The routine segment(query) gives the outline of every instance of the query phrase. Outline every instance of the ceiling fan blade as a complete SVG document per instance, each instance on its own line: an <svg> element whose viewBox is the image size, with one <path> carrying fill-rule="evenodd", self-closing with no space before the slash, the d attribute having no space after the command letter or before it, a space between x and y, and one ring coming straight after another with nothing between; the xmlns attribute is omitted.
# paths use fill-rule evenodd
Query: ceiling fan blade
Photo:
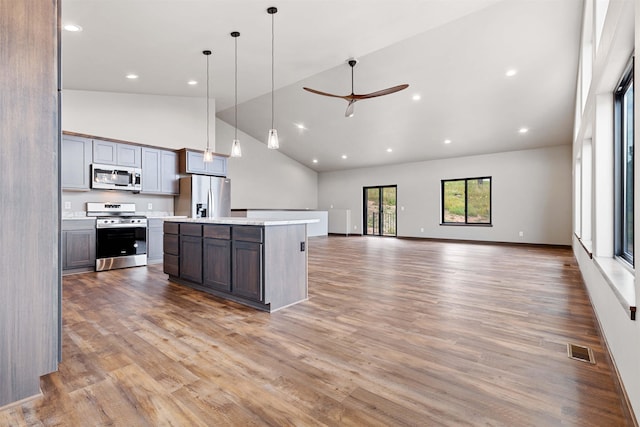
<svg viewBox="0 0 640 427"><path fill-rule="evenodd" d="M332 97L340 98L349 100L350 99L346 96L332 94L324 92L309 88L305 87L303 87L303 89L309 92L316 94L325 96Z"/></svg>
<svg viewBox="0 0 640 427"><path fill-rule="evenodd" d="M356 95L352 95L354 99L360 100L372 98L386 95L391 94L405 89L410 85L406 84L400 85L385 89L374 92L367 94Z"/></svg>
<svg viewBox="0 0 640 427"><path fill-rule="evenodd" d="M357 100L354 99L350 100L347 108L345 113L345 117L353 117L354 113L354 105L356 101Z"/></svg>

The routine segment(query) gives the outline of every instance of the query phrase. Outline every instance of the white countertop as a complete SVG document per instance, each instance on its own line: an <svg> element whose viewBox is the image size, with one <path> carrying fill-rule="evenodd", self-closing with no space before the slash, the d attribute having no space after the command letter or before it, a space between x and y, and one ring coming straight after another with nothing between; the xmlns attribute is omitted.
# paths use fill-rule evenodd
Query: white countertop
<svg viewBox="0 0 640 427"><path fill-rule="evenodd" d="M96 219L96 217L78 216L76 217L62 217L62 219L63 221L68 220L88 220L95 221Z"/></svg>
<svg viewBox="0 0 640 427"><path fill-rule="evenodd" d="M169 222L185 222L207 224L247 225L266 226L291 225L298 224L306 224L315 223L319 221L318 219L273 219L255 218L233 217L216 217L214 218L186 218L178 219L180 218L165 219Z"/></svg>
<svg viewBox="0 0 640 427"><path fill-rule="evenodd" d="M188 217L184 216L170 216L172 215L166 216L159 216L149 215L145 217L148 219L161 219L165 220L178 219L185 219Z"/></svg>

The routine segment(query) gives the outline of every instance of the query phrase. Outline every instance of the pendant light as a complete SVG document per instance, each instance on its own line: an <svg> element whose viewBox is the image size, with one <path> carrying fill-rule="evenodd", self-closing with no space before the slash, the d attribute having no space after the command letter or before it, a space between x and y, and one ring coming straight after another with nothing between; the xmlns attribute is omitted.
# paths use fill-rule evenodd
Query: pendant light
<svg viewBox="0 0 640 427"><path fill-rule="evenodd" d="M235 86L235 97L234 112L235 130L234 137L231 148L231 157L241 157L242 153L240 143L238 139L237 132L238 131L237 124L237 119L238 89L237 91L238 83L238 68L237 41L240 33L236 31L229 34L234 38L235 44L235 72L234 76Z"/></svg>
<svg viewBox="0 0 640 427"><path fill-rule="evenodd" d="M271 64L271 129L269 130L268 137L267 145L269 149L279 149L279 144L277 131L274 127L274 16L277 11L277 7L268 7L267 12L272 16L272 34L271 43L272 47Z"/></svg>
<svg viewBox="0 0 640 427"><path fill-rule="evenodd" d="M210 132L209 127L210 108L209 93L209 58L212 52L209 50L205 50L202 52L206 57L206 74L207 72L206 81L206 112L207 116L206 121L207 124L206 147L203 158L204 162L211 162L213 159L213 153L210 148L209 141L209 136Z"/></svg>

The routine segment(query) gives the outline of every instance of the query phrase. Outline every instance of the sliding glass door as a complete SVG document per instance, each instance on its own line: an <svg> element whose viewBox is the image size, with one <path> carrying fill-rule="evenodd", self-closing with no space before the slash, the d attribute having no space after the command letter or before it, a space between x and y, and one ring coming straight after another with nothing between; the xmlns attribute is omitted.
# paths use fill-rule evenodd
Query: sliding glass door
<svg viewBox="0 0 640 427"><path fill-rule="evenodd" d="M364 231L366 235L389 236L396 236L396 227L397 223L396 214L396 202L397 186L377 186L375 187L364 187L364 222L365 226Z"/></svg>

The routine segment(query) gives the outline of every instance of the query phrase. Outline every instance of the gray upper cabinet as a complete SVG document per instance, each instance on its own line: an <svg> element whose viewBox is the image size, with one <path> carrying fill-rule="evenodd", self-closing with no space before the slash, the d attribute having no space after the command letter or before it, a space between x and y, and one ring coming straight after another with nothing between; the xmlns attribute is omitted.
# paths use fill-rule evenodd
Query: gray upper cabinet
<svg viewBox="0 0 640 427"><path fill-rule="evenodd" d="M172 194L176 195L179 194L179 184L178 161L178 156L176 152L161 150L161 192L164 194Z"/></svg>
<svg viewBox="0 0 640 427"><path fill-rule="evenodd" d="M171 151L144 147L142 149L142 193L157 194L168 194L173 195L179 193L178 168L178 163L177 154Z"/></svg>
<svg viewBox="0 0 640 427"><path fill-rule="evenodd" d="M116 165L117 164L116 143L107 141L95 140L93 144L93 162L96 163Z"/></svg>
<svg viewBox="0 0 640 427"><path fill-rule="evenodd" d="M134 167L140 168L142 164L141 147L133 145L126 144L109 141L94 140L93 145L93 162L96 163L121 166Z"/></svg>
<svg viewBox="0 0 640 427"><path fill-rule="evenodd" d="M64 135L62 139L62 154L61 158L62 164L62 182L61 186L63 190L86 191L90 191L90 166L92 159L92 140L86 138Z"/></svg>
<svg viewBox="0 0 640 427"><path fill-rule="evenodd" d="M148 148L142 148L142 186L141 193L159 193L161 190L161 155L160 150Z"/></svg>
<svg viewBox="0 0 640 427"><path fill-rule="evenodd" d="M180 150L180 172L190 174L198 174L225 177L227 176L227 156L214 154L212 162L204 162L204 155L202 152L189 150Z"/></svg>

